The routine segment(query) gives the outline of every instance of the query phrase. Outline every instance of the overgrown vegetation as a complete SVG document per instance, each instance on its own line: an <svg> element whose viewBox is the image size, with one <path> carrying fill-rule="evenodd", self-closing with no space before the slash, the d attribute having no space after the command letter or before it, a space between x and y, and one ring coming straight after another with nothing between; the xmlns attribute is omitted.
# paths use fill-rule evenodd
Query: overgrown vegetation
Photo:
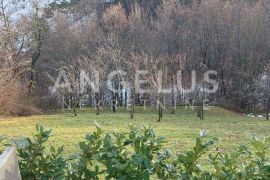
<svg viewBox="0 0 270 180"><path fill-rule="evenodd" d="M217 104L249 112L261 111L269 120L270 104L270 72L269 68L270 50L270 27L269 4L268 0L243 0L239 1L217 0L131 0L47 0L43 1L17 0L0 0L0 58L1 62L0 71L0 114L11 115L27 115L39 112L40 108L43 110L62 107L64 99L77 116L75 109L79 107L82 99L88 106L94 107L99 104L109 106L113 103L123 106L132 100L132 106L141 105L147 101L147 105L155 105L158 98L160 102L166 101L170 105L172 113L175 99L178 105L184 104L187 99L201 107L202 97L195 93L183 94L182 90L177 88L165 94L157 92L157 83L158 71L163 71L162 78L163 87L174 87L179 79L177 72L181 69L183 75L182 82L184 87L190 87L190 76L192 71L196 69L197 87L201 86L204 72L211 70L217 70L217 76L210 78L217 80L220 89L214 94L203 94L204 99L208 98ZM123 78L115 77L112 86L120 92L112 93L105 84L109 73L115 70L122 70L126 72L125 81L133 87L136 70L146 70L150 72L145 78L146 82L143 88L149 87L152 93L143 93L133 92L132 87L126 88L121 82ZM85 88L82 93L78 81L82 69L90 76L89 80L95 82L94 73L99 70L99 90L95 93L92 88ZM58 73L65 70L72 92L69 91L69 87L57 89L58 94L51 91L55 83ZM203 112L198 107L198 117L204 118ZM165 115L160 108L158 121ZM98 105L96 114L100 114L100 109ZM137 116L132 110L131 117ZM211 87L211 83L206 83L206 87Z"/></svg>
<svg viewBox="0 0 270 180"><path fill-rule="evenodd" d="M270 179L270 161L269 157L270 149L270 138L258 138L254 136L250 142L250 146L241 145L236 149L231 152L223 152L222 149L216 149L216 152L208 152L217 139L207 137L206 131L201 131L196 140L194 148L183 152L180 152L176 155L172 154L170 150L164 150L164 138L157 136L152 128L129 125L129 132L125 133L116 132L112 133L105 133L99 125L96 125L96 130L92 133L88 134L83 141L79 143L80 151L71 158L64 158L63 153L63 148L58 149L54 147L46 148L46 143L51 134L51 130L47 130L37 124L37 133L31 138L26 138L11 141L17 147L21 172L23 179L98 179L105 176L106 179L148 179L157 177L161 179L254 179ZM202 164L210 167L207 169L201 167L202 158L209 154L207 163Z"/></svg>

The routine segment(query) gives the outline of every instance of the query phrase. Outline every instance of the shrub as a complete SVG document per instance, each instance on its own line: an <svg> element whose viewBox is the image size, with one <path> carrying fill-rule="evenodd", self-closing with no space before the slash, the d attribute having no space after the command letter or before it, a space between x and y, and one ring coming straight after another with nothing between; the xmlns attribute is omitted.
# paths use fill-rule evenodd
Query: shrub
<svg viewBox="0 0 270 180"><path fill-rule="evenodd" d="M57 149L54 147L49 148L47 153L45 145L50 136L51 130L44 130L43 126L37 125L36 127L37 133L31 138L24 138L17 140L12 140L17 149L17 153L19 158L19 165L21 174L24 179L50 179L52 178L57 179L61 179L65 176L66 161L63 157L63 147Z"/></svg>
<svg viewBox="0 0 270 180"><path fill-rule="evenodd" d="M207 170L199 168L204 156L204 165L206 154L217 138L209 139L205 131L201 131L196 139L195 145L193 149L182 152L174 156L170 150L163 150L164 138L157 136L152 128L129 125L130 131L126 133L115 132L110 134L105 132L96 124L96 131L90 134L86 135L85 140L79 143L80 151L71 158L67 159L63 158L63 148L50 147L49 150L45 145L50 136L51 130L45 130L42 126L37 125L37 133L31 138L24 138L12 141L17 147L20 168L23 179L99 179L101 176L107 179L150 179L150 177L162 179L270 179L270 162L269 160L270 138L266 138L260 139L254 136L251 140L251 148L244 145L239 146L236 150L224 153L218 150L215 154L212 153L208 155L208 159Z"/></svg>
<svg viewBox="0 0 270 180"><path fill-rule="evenodd" d="M0 155L3 151L2 147L3 148L1 145L2 143L3 145L3 143L6 138L4 136L0 135Z"/></svg>
<svg viewBox="0 0 270 180"><path fill-rule="evenodd" d="M99 162L101 154L101 149L103 142L103 138L102 136L104 131L97 125L96 126L96 131L91 134L86 135L85 140L85 141L79 143L80 150L81 152L72 159L78 159L78 161L74 163L70 163L68 167L68 174L67 176L71 179L98 179L98 175L99 175L105 172L100 170Z"/></svg>
<svg viewBox="0 0 270 180"><path fill-rule="evenodd" d="M105 165L107 174L106 178L109 179L113 178L116 179L149 179L150 175L154 173L154 160L155 156L158 152L164 143L164 139L160 137L156 137L153 129L145 127L142 128L133 126L131 124L129 133L122 133L116 132L111 135L107 134L104 139L103 144L101 151L101 162Z"/></svg>
<svg viewBox="0 0 270 180"><path fill-rule="evenodd" d="M0 82L0 113L1 115L14 116L25 116L40 113L39 109L36 106L34 102L35 102L35 98L31 96L28 92L27 88L25 86L26 83L21 80L20 78L16 79L14 79L13 75L12 70L5 70L1 69L0 76L1 77Z"/></svg>

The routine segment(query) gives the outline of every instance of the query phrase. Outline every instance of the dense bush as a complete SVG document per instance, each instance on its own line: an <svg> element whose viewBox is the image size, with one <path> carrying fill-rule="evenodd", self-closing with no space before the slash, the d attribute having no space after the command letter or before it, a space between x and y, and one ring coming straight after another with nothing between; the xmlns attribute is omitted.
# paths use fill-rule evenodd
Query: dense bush
<svg viewBox="0 0 270 180"><path fill-rule="evenodd" d="M1 135L0 136L0 154L1 154L3 150L1 146L2 143L3 145L3 141L5 140L5 137Z"/></svg>
<svg viewBox="0 0 270 180"><path fill-rule="evenodd" d="M37 124L37 133L31 138L25 138L17 140L12 140L12 142L17 148L20 168L23 179L97 179L101 178L110 179L150 179L150 177L162 179L270 179L270 162L269 158L270 150L270 138L260 139L254 136L251 140L251 148L241 145L236 150L229 152L224 152L220 149L216 149L216 153L208 154L208 160L203 164L208 168L201 168L200 163L205 155L217 139L208 139L205 131L201 131L197 138L193 149L174 155L168 150L162 148L165 142L164 138L156 136L154 130L148 127L143 127L130 125L130 131L126 133L115 132L110 134L106 133L96 124L96 131L91 134L86 135L85 140L79 143L80 151L71 158L64 158L62 147L57 149L53 147L46 148L46 143L50 136L51 130L46 130L41 126Z"/></svg>

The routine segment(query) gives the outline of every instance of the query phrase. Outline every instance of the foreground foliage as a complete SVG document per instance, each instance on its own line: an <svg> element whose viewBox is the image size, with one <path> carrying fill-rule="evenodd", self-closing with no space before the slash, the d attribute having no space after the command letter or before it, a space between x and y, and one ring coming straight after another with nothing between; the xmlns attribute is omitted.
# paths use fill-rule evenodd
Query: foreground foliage
<svg viewBox="0 0 270 180"><path fill-rule="evenodd" d="M101 177L108 179L150 179L150 177L157 177L161 179L270 179L270 161L269 157L270 151L270 138L264 138L260 139L254 136L250 141L251 147L242 145L233 151L224 153L222 149L216 148L216 153L209 153L206 164L202 159L217 140L216 138L208 139L205 131L201 131L197 137L195 145L193 149L175 155L169 150L164 150L165 139L156 135L153 129L145 126L142 127L130 125L128 133L115 132L110 134L105 132L96 124L96 131L90 134L87 134L84 141L79 143L80 151L72 157L66 159L63 154L64 150L63 147L59 148L51 147L47 148L47 142L51 134L51 130L47 130L43 127L37 124L36 128L37 132L32 138L13 139L9 141L17 147L17 152L19 159L19 165L23 179L98 179ZM210 168L202 168L202 164Z"/></svg>

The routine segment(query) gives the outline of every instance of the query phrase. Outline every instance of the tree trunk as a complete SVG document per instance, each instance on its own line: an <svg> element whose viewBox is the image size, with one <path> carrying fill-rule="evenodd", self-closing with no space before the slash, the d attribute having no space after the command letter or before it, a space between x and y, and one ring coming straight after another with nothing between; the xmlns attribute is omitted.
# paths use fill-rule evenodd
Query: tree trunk
<svg viewBox="0 0 270 180"><path fill-rule="evenodd" d="M204 120L204 98L202 96L201 105L201 120Z"/></svg>
<svg viewBox="0 0 270 180"><path fill-rule="evenodd" d="M120 85L121 90L119 100L120 98L120 106L122 107L124 103L123 102L124 96L123 87L124 86Z"/></svg>
<svg viewBox="0 0 270 180"><path fill-rule="evenodd" d="M73 112L74 112L74 116L77 116L76 109L76 107L74 107Z"/></svg>
<svg viewBox="0 0 270 180"><path fill-rule="evenodd" d="M137 106L141 106L142 103L141 98L141 94L137 93Z"/></svg>
<svg viewBox="0 0 270 180"><path fill-rule="evenodd" d="M112 101L113 105L112 107L113 109L113 113L116 113L116 97L114 93L113 94L113 103Z"/></svg>
<svg viewBox="0 0 270 180"><path fill-rule="evenodd" d="M162 117L161 116L161 108L159 104L158 111L158 116L159 114L158 121L156 122L160 122Z"/></svg>
<svg viewBox="0 0 270 180"><path fill-rule="evenodd" d="M163 110L164 109L160 108L160 117L163 118Z"/></svg>
<svg viewBox="0 0 270 180"><path fill-rule="evenodd" d="M125 90L125 106L127 106L127 90Z"/></svg>
<svg viewBox="0 0 270 180"><path fill-rule="evenodd" d="M160 122L163 116L162 112L162 108L160 104L160 102L159 102L158 107L158 121L156 122ZM159 94L158 98L160 101L160 96Z"/></svg>
<svg viewBox="0 0 270 180"><path fill-rule="evenodd" d="M199 104L196 108L197 113L197 117L201 119L201 111L200 106Z"/></svg>
<svg viewBox="0 0 270 180"><path fill-rule="evenodd" d="M131 88L131 93L132 103L132 107L130 111L130 116L132 120L134 118L135 108L135 88Z"/></svg>
<svg viewBox="0 0 270 180"><path fill-rule="evenodd" d="M36 24L38 27L36 28L38 28L36 32L36 36L37 46L33 54L32 55L31 61L30 74L29 93L30 92L31 92L34 85L34 71L37 61L39 58L41 53L41 49L42 47L44 28L40 18L36 18Z"/></svg>
<svg viewBox="0 0 270 180"><path fill-rule="evenodd" d="M171 98L171 102L172 110L171 114L175 114L175 105L174 92L174 88L173 81L174 83L173 78L172 76L171 81L172 90L171 95L172 95Z"/></svg>
<svg viewBox="0 0 270 180"><path fill-rule="evenodd" d="M31 66L30 73L30 81L29 88L29 92L31 92L33 86L34 80L34 68L35 67Z"/></svg>
<svg viewBox="0 0 270 180"><path fill-rule="evenodd" d="M100 95L99 93L95 93L96 105L96 115L100 115L100 109L99 105L100 97L99 99Z"/></svg>
<svg viewBox="0 0 270 180"><path fill-rule="evenodd" d="M266 106L267 110L266 108L266 120L269 120L270 106L270 99L269 97L268 102Z"/></svg>

